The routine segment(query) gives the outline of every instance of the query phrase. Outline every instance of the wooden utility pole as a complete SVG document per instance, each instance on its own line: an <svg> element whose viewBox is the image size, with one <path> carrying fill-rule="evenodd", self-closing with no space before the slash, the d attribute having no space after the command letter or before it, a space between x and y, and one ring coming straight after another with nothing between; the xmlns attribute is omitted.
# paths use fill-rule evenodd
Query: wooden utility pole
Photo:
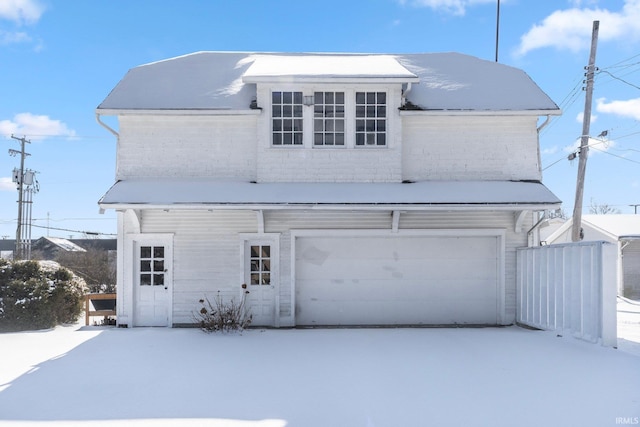
<svg viewBox="0 0 640 427"><path fill-rule="evenodd" d="M25 157L30 154L25 152L25 144L31 142L24 137L20 138L11 135L11 138L20 141L22 150L18 151L10 149L9 152L12 156L20 154L20 169L17 176L18 194L18 213L16 234L15 251L14 259L22 259L24 254L24 244L22 240L23 230L22 231L24 196Z"/></svg>
<svg viewBox="0 0 640 427"><path fill-rule="evenodd" d="M575 199L573 215L572 239L573 243L582 240L581 235L582 210L586 165L589 148L589 140L590 124L592 105L592 99L595 69L595 64L599 26L599 21L593 21L593 26L589 64L586 68L586 91L582 133L581 138L581 143L579 151L579 160Z"/></svg>

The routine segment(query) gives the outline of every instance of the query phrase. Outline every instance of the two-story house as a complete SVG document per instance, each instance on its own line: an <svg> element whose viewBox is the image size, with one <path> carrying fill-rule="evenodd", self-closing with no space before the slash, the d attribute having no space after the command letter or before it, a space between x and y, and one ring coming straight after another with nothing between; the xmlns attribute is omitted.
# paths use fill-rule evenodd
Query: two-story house
<svg viewBox="0 0 640 427"><path fill-rule="evenodd" d="M97 119L118 138L116 181L99 202L101 209L115 209L118 214L118 323L129 326L190 324L203 296L241 297L245 283L254 325L281 327L324 325L503 325L515 322L516 248L528 245L540 211L559 208L560 201L542 184L538 132L544 117L561 114L557 106L522 70L460 54L329 54L200 52L132 68L97 108ZM104 116L118 116L117 131L100 120Z"/></svg>

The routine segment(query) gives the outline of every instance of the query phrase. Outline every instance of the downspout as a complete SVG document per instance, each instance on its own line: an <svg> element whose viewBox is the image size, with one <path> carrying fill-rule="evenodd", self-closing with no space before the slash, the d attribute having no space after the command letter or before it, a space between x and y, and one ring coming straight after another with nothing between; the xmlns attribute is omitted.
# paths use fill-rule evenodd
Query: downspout
<svg viewBox="0 0 640 427"><path fill-rule="evenodd" d="M534 242L532 234L534 230L540 226L543 221L547 219L547 210L545 210L539 220L528 230L527 234L528 242L530 237L531 239L531 246L533 246ZM540 242L538 242L539 246Z"/></svg>
<svg viewBox="0 0 640 427"><path fill-rule="evenodd" d="M547 114L546 117L545 121L538 127L537 128L537 155L538 159L539 171L540 180L542 180L542 161L541 157L540 136L540 132L548 125L550 121L551 115Z"/></svg>
<svg viewBox="0 0 640 427"><path fill-rule="evenodd" d="M411 91L412 85L412 83L411 82L407 82L407 86L405 90L403 91L402 96L402 101L401 103L403 107L406 105L406 100L407 94Z"/></svg>
<svg viewBox="0 0 640 427"><path fill-rule="evenodd" d="M545 120L537 129L537 133L539 134L542 129L543 129L549 124L551 115L547 115Z"/></svg>
<svg viewBox="0 0 640 427"><path fill-rule="evenodd" d="M99 124L116 137L117 144L119 144L119 134L100 119L100 115L97 111L95 114L96 120ZM100 206L99 213L104 215L105 211L102 207L101 208ZM116 165L116 174L118 168L117 163ZM117 156L116 158L116 162L117 162Z"/></svg>
<svg viewBox="0 0 640 427"><path fill-rule="evenodd" d="M119 134L114 130L106 124L100 119L100 113L96 112L95 115L97 122L104 128L112 134L117 138L119 138Z"/></svg>

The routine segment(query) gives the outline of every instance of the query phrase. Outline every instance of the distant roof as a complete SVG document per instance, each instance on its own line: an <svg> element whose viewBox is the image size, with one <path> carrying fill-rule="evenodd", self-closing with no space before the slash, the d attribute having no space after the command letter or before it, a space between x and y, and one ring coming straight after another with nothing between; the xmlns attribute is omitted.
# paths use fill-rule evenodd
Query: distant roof
<svg viewBox="0 0 640 427"><path fill-rule="evenodd" d="M411 183L270 183L230 182L203 178L181 179L168 179L155 178L118 181L102 198L99 203L102 208L110 208L145 205L149 207L186 208L207 206L216 207L272 207L329 206L346 205L350 206L395 205L406 207L491 207L550 206L560 204L560 200L542 184L537 182L501 181L427 181Z"/></svg>
<svg viewBox="0 0 640 427"><path fill-rule="evenodd" d="M37 247L41 247L43 249L47 249L58 248L67 252L85 252L87 251L83 248L67 239L55 237L42 237L32 244Z"/></svg>
<svg viewBox="0 0 640 427"><path fill-rule="evenodd" d="M345 79L413 82L406 99L417 109L434 111L543 111L549 114L559 114L559 108L535 83L524 71L499 63L457 53L381 54L219 52L198 52L136 67L130 70L98 107L97 111L106 114L115 114L123 110L247 110L256 95L255 82L284 78L323 82L330 78L340 81Z"/></svg>
<svg viewBox="0 0 640 427"><path fill-rule="evenodd" d="M616 240L627 238L630 239L640 239L640 215L624 214L604 214L600 215L582 215L582 226L587 225L596 230ZM570 218L560 227L547 237L547 241L554 242L573 226L573 218Z"/></svg>
<svg viewBox="0 0 640 427"><path fill-rule="evenodd" d="M608 214L604 215L586 215L582 216L582 221L591 225L618 238L625 237L640 237L640 215L626 214Z"/></svg>

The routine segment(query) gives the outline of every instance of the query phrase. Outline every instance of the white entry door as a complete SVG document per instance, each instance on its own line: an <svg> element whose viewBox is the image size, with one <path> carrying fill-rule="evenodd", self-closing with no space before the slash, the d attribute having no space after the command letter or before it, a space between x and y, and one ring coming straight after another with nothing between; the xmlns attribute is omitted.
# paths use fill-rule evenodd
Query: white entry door
<svg viewBox="0 0 640 427"><path fill-rule="evenodd" d="M135 294L135 326L170 326L169 321L170 317L172 284L170 269L172 262L172 246L163 240L137 241L134 246L135 264L134 290Z"/></svg>
<svg viewBox="0 0 640 427"><path fill-rule="evenodd" d="M278 276L278 248L277 241L265 240L247 240L244 246L244 264L246 290L248 291L245 302L252 317L252 325L261 326L276 326L276 310L275 299Z"/></svg>

